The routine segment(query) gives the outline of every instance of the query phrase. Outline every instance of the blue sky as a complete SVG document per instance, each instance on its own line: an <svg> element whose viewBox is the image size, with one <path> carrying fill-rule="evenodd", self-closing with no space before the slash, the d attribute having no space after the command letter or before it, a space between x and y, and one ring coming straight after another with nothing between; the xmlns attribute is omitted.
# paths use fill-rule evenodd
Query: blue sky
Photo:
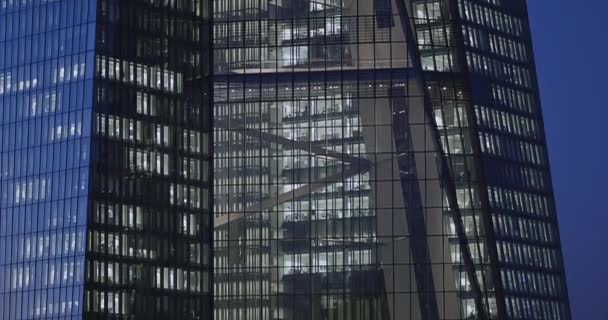
<svg viewBox="0 0 608 320"><path fill-rule="evenodd" d="M608 175L606 170L608 155L608 137L606 121L608 117L608 30L608 1L600 0L569 1L565 0L528 0L529 11L536 57L555 190L568 278L568 283L574 319L608 320L608 212L606 204L608 200Z"/></svg>

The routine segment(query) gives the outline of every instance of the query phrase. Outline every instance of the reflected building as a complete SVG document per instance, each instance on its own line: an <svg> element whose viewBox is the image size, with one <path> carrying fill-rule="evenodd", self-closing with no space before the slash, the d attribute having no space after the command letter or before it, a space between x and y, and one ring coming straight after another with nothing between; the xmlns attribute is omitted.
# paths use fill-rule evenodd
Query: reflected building
<svg viewBox="0 0 608 320"><path fill-rule="evenodd" d="M211 312L211 268L210 157L211 109L209 0L1 0L0 8L0 319L209 319Z"/></svg>
<svg viewBox="0 0 608 320"><path fill-rule="evenodd" d="M214 316L215 320L296 319L570 319L570 314L525 1L487 0L268 0L214 0Z"/></svg>

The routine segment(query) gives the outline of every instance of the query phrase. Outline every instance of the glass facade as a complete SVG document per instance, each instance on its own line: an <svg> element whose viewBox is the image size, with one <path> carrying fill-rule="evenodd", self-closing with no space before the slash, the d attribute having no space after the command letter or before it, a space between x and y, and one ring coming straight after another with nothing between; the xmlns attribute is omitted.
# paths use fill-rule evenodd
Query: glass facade
<svg viewBox="0 0 608 320"><path fill-rule="evenodd" d="M152 0L2 0L0 6L0 194L0 319L208 319L212 309L211 292L211 136L210 29L210 2L199 0L156 1Z"/></svg>
<svg viewBox="0 0 608 320"><path fill-rule="evenodd" d="M215 77L214 85L215 237L215 319L381 319L460 319L485 308L480 287L475 275L474 246L468 245L448 162L441 149L440 136L427 92L408 8L401 1L216 1L214 13Z"/></svg>
<svg viewBox="0 0 608 320"><path fill-rule="evenodd" d="M91 130L96 7L94 1L0 1L0 168L1 190L0 213L0 319L62 318L77 317L82 315L84 278Z"/></svg>
<svg viewBox="0 0 608 320"><path fill-rule="evenodd" d="M492 263L494 280L497 284L498 307L507 319L570 319L570 314L559 235L542 118L526 5L525 1L486 0L482 1L459 0L454 8L462 36L460 51L462 64L466 65L471 97L469 111L475 120L473 124L477 166L483 181L480 197L488 222L487 232L493 240L489 259Z"/></svg>
<svg viewBox="0 0 608 320"><path fill-rule="evenodd" d="M459 60L459 49L458 27L452 16L450 10L451 3L447 1L413 1L411 5L422 67L425 72L425 79L437 127L440 133L443 150L448 156L453 173L452 177L459 207L461 211L466 241L471 251L477 280L483 295L484 310L492 319L498 316L496 297L496 284L493 279L490 257L491 239L485 231L487 218L483 213L483 207L480 201L481 175L476 171L477 163L475 158L473 130L470 126L472 117L468 112L471 99L467 80L460 75L467 69ZM479 318L478 312L470 295L471 287L460 275L464 318ZM459 245L458 240L454 238L451 245ZM454 268L462 270L462 266L455 264Z"/></svg>
<svg viewBox="0 0 608 320"><path fill-rule="evenodd" d="M570 319L570 315L539 102L525 1L469 0L364 1L350 0L293 1L215 0L214 5L214 117L215 255L214 259L215 319L484 319Z"/></svg>
<svg viewBox="0 0 608 320"><path fill-rule="evenodd" d="M497 319L570 320L569 307L525 0L0 0L0 319L163 319L272 320Z"/></svg>

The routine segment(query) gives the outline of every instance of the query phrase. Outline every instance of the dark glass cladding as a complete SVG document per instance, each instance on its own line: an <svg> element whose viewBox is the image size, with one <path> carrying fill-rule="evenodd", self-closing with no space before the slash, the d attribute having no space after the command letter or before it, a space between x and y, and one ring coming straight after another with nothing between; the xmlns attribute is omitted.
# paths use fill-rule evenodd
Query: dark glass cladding
<svg viewBox="0 0 608 320"><path fill-rule="evenodd" d="M210 91L206 80L210 66L208 9L204 1L102 0L98 2L94 101L94 132L91 150L91 185L84 305L84 313L88 318L111 317L115 319L208 319L211 312L211 269L210 156Z"/></svg>
<svg viewBox="0 0 608 320"><path fill-rule="evenodd" d="M476 172L481 182L479 192L485 222L484 228L491 245L488 251L496 292L498 313L509 319L571 319L549 165L527 11L526 1L486 0L458 0L457 5L453 2L450 13L457 19L459 50L457 60L467 69L464 78L468 83L471 100L468 110L472 122Z"/></svg>
<svg viewBox="0 0 608 320"><path fill-rule="evenodd" d="M210 63L210 2L201 0L0 0L0 194L0 319L209 319L211 314L211 241L210 184L211 84L208 80Z"/></svg>
<svg viewBox="0 0 608 320"><path fill-rule="evenodd" d="M214 287L216 320L259 319L570 319L569 307L551 185L525 0L303 0L281 1L214 0L214 174L215 252Z"/></svg>

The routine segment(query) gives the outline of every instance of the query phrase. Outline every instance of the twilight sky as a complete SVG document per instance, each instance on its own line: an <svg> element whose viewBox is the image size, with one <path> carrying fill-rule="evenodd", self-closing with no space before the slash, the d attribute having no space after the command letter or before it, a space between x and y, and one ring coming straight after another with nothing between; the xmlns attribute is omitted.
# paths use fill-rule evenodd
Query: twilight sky
<svg viewBox="0 0 608 320"><path fill-rule="evenodd" d="M532 29L549 150L567 272L569 290L574 319L608 320L608 209L608 176L606 168L608 156L608 135L606 122L608 115L608 0L528 0L529 12Z"/></svg>

